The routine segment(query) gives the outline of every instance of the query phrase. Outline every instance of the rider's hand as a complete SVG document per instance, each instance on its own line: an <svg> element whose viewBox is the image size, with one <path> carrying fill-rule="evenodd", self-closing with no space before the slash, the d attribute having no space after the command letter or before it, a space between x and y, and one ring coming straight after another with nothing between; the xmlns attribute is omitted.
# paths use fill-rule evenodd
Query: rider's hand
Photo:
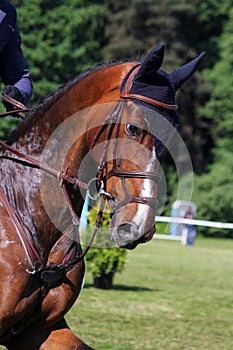
<svg viewBox="0 0 233 350"><path fill-rule="evenodd" d="M24 99L23 96L17 87L9 85L6 85L2 91L2 95L6 94L7 95L12 98L22 103L24 103ZM2 100L1 102L3 103L7 111L11 111L13 108L13 106L9 103L6 102Z"/></svg>

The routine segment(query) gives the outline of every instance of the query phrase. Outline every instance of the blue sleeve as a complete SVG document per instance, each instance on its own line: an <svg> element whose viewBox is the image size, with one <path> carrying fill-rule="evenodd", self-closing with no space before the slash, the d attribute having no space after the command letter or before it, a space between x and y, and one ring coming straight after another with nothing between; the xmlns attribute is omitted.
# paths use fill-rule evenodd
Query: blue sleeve
<svg viewBox="0 0 233 350"><path fill-rule="evenodd" d="M4 85L11 85L15 86L19 89L22 94L24 98L24 102L26 105L30 101L32 94L32 86L30 78L30 74L28 69L25 63L23 53L21 49L21 39L20 35L16 21L16 12L14 8L5 16L0 25L0 75Z"/></svg>

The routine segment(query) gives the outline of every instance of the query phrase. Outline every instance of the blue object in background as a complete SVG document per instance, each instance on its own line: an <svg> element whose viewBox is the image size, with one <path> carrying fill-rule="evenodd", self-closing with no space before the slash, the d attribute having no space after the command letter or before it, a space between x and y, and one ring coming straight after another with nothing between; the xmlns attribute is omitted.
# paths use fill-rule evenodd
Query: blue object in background
<svg viewBox="0 0 233 350"><path fill-rule="evenodd" d="M182 236L182 233L184 229L187 229L187 226L193 226L191 225L185 225L182 223L182 219L185 217L188 207L191 207L193 215L193 218L196 214L196 212L197 208L195 203L190 201L178 200L174 202L172 206L171 215L172 218L181 218L180 223L176 223L172 222L170 224L170 235L175 236Z"/></svg>
<svg viewBox="0 0 233 350"><path fill-rule="evenodd" d="M87 228L88 224L88 209L89 203L88 196L86 195L83 207L81 216L80 220L79 231L80 229L80 234L83 229Z"/></svg>
<svg viewBox="0 0 233 350"><path fill-rule="evenodd" d="M86 228L87 228L88 224L88 209L89 203L88 196L86 195L84 203L80 220L80 224L79 226L80 238L82 242L82 230ZM84 276L82 284L82 288L84 288L85 280L85 276Z"/></svg>

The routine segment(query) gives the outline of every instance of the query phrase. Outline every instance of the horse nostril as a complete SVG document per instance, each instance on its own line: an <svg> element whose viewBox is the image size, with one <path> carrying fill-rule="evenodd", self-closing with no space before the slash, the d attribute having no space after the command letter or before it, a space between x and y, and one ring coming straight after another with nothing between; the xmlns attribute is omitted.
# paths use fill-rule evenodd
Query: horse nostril
<svg viewBox="0 0 233 350"><path fill-rule="evenodd" d="M132 234L132 231L133 225L132 225L128 223L124 224L123 224L118 227L117 231L118 235L124 237L128 236Z"/></svg>
<svg viewBox="0 0 233 350"><path fill-rule="evenodd" d="M129 223L125 223L120 225L119 225L117 229L114 241L115 241L117 247L121 247L129 249L133 249L135 246L133 242L137 239L137 229L135 225Z"/></svg>

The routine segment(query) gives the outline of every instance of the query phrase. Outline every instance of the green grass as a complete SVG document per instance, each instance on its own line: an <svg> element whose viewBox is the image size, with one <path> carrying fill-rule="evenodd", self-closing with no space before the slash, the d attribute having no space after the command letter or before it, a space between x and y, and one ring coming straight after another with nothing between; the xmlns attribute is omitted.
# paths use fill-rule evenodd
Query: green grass
<svg viewBox="0 0 233 350"><path fill-rule="evenodd" d="M128 263L123 273L115 277L114 290L110 291L95 290L91 288L84 288L77 303L70 313L67 318L75 332L96 349L134 350L179 349L208 349L213 350L232 349L233 316L232 312L233 286L233 241L197 240L195 248L185 247L176 242L169 242L154 240L153 241L136 249L128 254ZM92 282L91 277L87 273L86 282L87 286Z"/></svg>
<svg viewBox="0 0 233 350"><path fill-rule="evenodd" d="M231 350L233 335L233 240L198 239L194 248L181 246L179 242L154 240L131 251L127 254L128 262L123 272L115 276L113 289L108 291L91 288L92 276L87 272L84 288L75 304L67 316L67 320L74 332L96 350L171 350L175 349L184 350Z"/></svg>

